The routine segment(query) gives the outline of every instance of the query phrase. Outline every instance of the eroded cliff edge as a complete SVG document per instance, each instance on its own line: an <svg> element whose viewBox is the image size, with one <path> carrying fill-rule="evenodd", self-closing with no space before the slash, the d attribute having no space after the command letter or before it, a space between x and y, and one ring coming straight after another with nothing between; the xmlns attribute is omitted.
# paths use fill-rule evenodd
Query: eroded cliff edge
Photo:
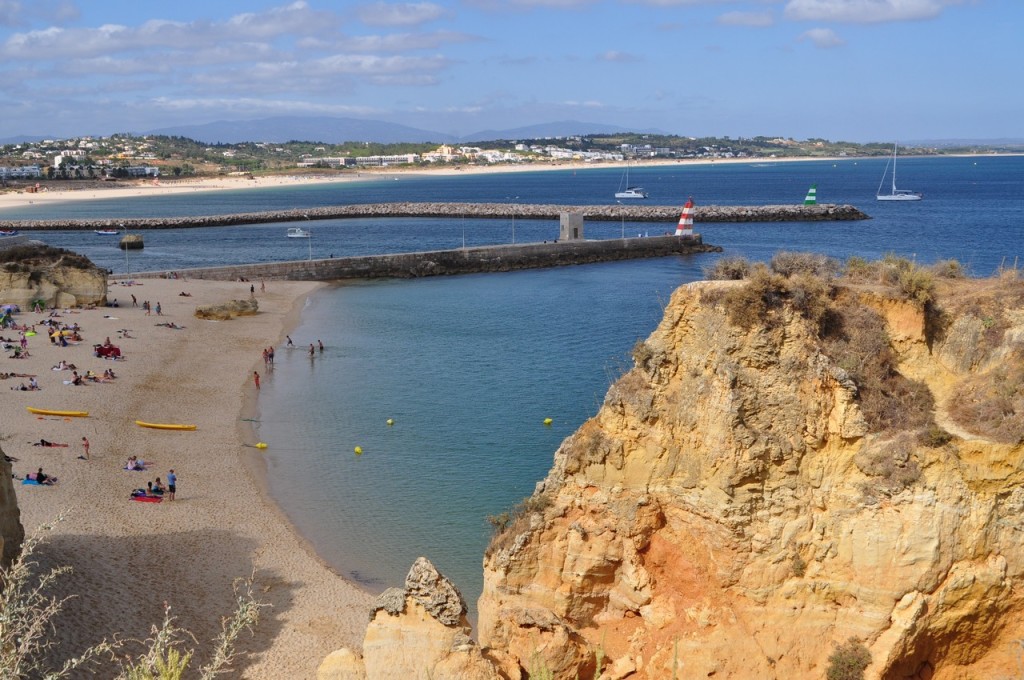
<svg viewBox="0 0 1024 680"><path fill-rule="evenodd" d="M994 677L1016 669L1022 631L1020 580L1024 567L1024 504L1022 367L1024 363L1024 288L1015 274L989 280L945 279L925 294L912 281L889 285L764 274L757 282L701 282L677 289L656 332L634 349L635 367L612 385L598 414L561 445L548 476L494 539L484 559L485 583L479 606L479 646L500 677L613 678L823 678L836 644L857 637L870 653L869 678ZM434 661L422 659L428 675Z"/></svg>

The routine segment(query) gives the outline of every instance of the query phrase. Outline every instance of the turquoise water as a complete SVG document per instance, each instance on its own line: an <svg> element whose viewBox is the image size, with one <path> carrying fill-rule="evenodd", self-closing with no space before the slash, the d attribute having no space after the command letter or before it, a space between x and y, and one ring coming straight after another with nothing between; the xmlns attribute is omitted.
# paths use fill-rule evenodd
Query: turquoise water
<svg viewBox="0 0 1024 680"><path fill-rule="evenodd" d="M630 366L629 350L656 327L668 297L679 284L697 279L717 255L703 255L465 277L352 283L312 295L291 338L302 346L321 338L327 347L311 361L303 349L281 351L261 393L259 438L266 441L271 493L299 529L337 570L375 590L400 583L415 557L426 554L460 586L472 606L480 593L482 553L491 531L485 520L526 496L546 473L558 444L597 410L611 382ZM725 253L766 260L779 250L809 250L844 258L854 255L872 258L891 252L925 262L956 257L978 275L987 275L1024 254L1024 157L900 159L901 186L925 192L926 200L909 205L873 201L885 160L633 169L656 203L680 203L692 193L700 204L799 203L811 182L818 182L819 201L855 204L874 218L863 222L696 225L708 243L724 246ZM275 261L323 256L423 250L512 241L552 239L557 224L522 220L398 219L315 222L312 243L293 244L283 237L287 224L145 232L146 249L130 255L132 271L247 262ZM201 214L387 200L609 203L620 176L617 170L410 179L129 201L102 201L32 213L33 217ZM90 232L51 232L41 235L49 243L83 252L101 265L123 272L125 253ZM594 239L665 229L659 225L587 222L586 233Z"/></svg>

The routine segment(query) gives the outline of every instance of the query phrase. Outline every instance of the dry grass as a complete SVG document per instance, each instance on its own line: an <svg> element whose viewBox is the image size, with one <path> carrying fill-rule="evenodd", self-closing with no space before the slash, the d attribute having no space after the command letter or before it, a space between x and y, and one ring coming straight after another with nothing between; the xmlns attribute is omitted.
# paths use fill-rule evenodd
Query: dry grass
<svg viewBox="0 0 1024 680"><path fill-rule="evenodd" d="M893 496L914 485L921 477L921 471L917 462L913 457L914 449L912 437L905 432L893 440L880 442L864 449L855 457L854 462L860 471L871 479L862 485L861 489L867 502L877 502L880 496Z"/></svg>
<svg viewBox="0 0 1024 680"><path fill-rule="evenodd" d="M948 408L950 415L958 425L971 432L1002 443L1017 444L1024 442L1024 350L1019 348L997 367L991 371L973 376L959 385L949 402Z"/></svg>
<svg viewBox="0 0 1024 680"><path fill-rule="evenodd" d="M863 416L872 432L925 428L932 425L934 399L925 385L907 378L897 371L898 357L890 345L884 321L880 315L860 303L851 295L846 295L832 308L822 332L823 352L848 373L858 387L858 396Z"/></svg>
<svg viewBox="0 0 1024 680"><path fill-rule="evenodd" d="M741 280L747 278L750 274L752 269L752 265L746 258L739 256L730 256L718 259L713 266L703 268L703 273L706 279L711 280Z"/></svg>

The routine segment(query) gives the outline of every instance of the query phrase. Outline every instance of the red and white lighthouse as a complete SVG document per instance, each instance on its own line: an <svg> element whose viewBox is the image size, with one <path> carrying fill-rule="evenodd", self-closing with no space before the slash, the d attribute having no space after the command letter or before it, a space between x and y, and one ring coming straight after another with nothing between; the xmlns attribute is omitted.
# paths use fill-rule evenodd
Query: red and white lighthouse
<svg viewBox="0 0 1024 680"><path fill-rule="evenodd" d="M694 202L691 196L689 197L683 208L675 233L676 236L693 236L693 220Z"/></svg>

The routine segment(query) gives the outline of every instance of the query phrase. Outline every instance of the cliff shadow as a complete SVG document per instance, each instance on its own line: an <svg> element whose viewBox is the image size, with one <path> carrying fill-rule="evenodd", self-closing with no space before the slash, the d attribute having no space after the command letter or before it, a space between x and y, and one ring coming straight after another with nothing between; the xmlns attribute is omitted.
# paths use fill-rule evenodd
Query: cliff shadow
<svg viewBox="0 0 1024 680"><path fill-rule="evenodd" d="M138 657L144 647L136 641L148 639L163 620L165 602L169 607L175 626L189 632L181 638L183 648L196 651L190 666L193 672L210 660L223 619L235 613L237 598L232 585L253 575L256 599L271 606L261 609L259 622L252 633L243 632L236 644L238 655L230 673L239 678L256 654L268 648L282 628L282 614L287 611L299 584L278 571L259 568L253 571L256 543L225 530L200 530L192 532L153 533L145 536L106 537L63 535L49 537L38 547L34 556L40 571L65 566L72 571L60 576L49 594L59 598L70 598L52 622L54 631L49 637L54 643L47 656L47 666L55 668L106 638L130 641L120 650L119 657ZM74 677L89 678L105 675L116 663L106 659L100 666L79 673Z"/></svg>

